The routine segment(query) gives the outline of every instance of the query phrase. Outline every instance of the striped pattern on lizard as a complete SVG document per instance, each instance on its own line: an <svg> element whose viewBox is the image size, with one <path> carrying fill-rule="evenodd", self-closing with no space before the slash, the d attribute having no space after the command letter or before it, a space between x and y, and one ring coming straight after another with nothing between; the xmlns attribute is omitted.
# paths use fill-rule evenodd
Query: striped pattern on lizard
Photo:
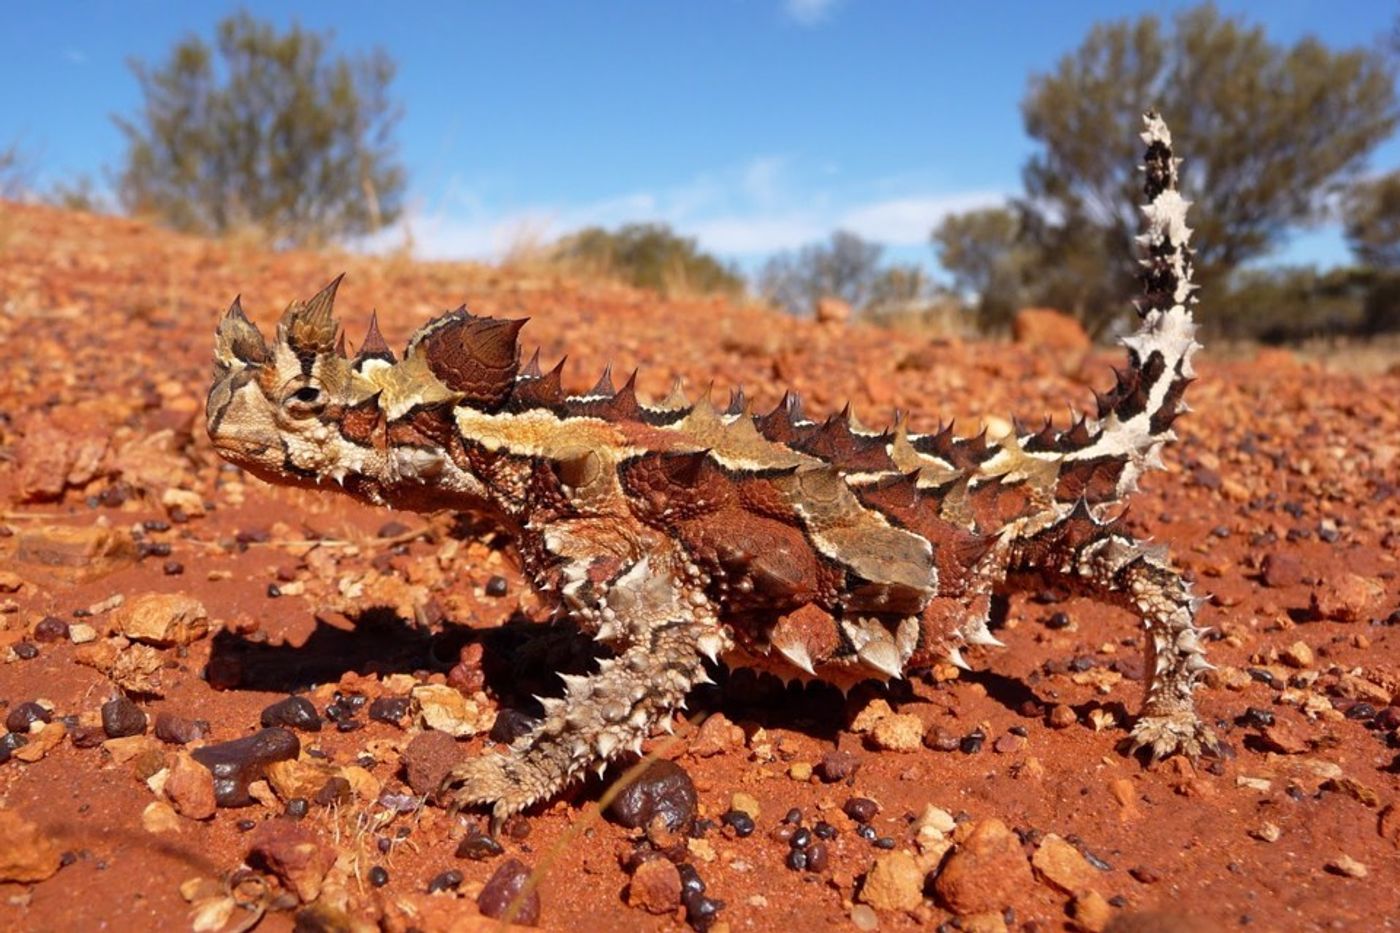
<svg viewBox="0 0 1400 933"><path fill-rule="evenodd" d="M545 717L505 751L465 761L450 774L444 793L454 805L489 805L499 818L552 796L586 771L639 747L706 677L706 658L840 685L897 678L946 658L962 666L961 646L999 644L987 625L993 601L1049 582L1093 595L1139 614L1146 631L1146 696L1130 736L1153 757L1213 752L1216 741L1193 707L1192 690L1206 663L1194 621L1199 603L1163 553L1132 538L1119 521L1124 500L1173 435L1196 349L1189 236L1169 131L1159 116L1145 115L1145 193L1140 328L1126 340L1128 365L1096 410L1066 429L1016 430L999 440L912 431L902 418L878 433L857 425L845 412L815 421L791 393L771 412L756 414L740 391L723 410L677 393L654 405L637 398L634 377L616 389L608 373L584 396L565 395L559 366L545 373L535 357L522 367L518 338L523 321L475 317L462 308L433 320L414 333L401 360L386 345L373 318L359 352L349 355L331 310L339 278L310 300L290 305L269 344L234 302L217 329L215 378L206 404L208 432L221 455L271 483L337 488L363 501L419 511L464 510L487 514L513 536L531 582L612 653L590 676L567 676L564 697L544 700Z"/></svg>

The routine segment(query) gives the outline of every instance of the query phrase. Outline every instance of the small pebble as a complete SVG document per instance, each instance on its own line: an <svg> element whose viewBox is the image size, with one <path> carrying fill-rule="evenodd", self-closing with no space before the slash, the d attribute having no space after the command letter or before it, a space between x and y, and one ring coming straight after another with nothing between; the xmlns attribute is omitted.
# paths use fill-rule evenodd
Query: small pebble
<svg viewBox="0 0 1400 933"><path fill-rule="evenodd" d="M461 872L454 869L450 869L442 872L432 878L428 883L426 890L428 894L457 889L465 878Z"/></svg>
<svg viewBox="0 0 1400 933"><path fill-rule="evenodd" d="M163 573L168 576L175 576L183 574L185 570L184 566L181 562L174 560L166 560L162 567Z"/></svg>
<svg viewBox="0 0 1400 933"><path fill-rule="evenodd" d="M607 814L613 821L627 828L643 828L649 826L654 818L661 816L668 830L677 831L691 823L694 819L697 802L696 788L688 773L673 761L659 760L652 763L641 776L619 794L608 807Z"/></svg>
<svg viewBox="0 0 1400 933"><path fill-rule="evenodd" d="M531 890L527 895L521 896L531 871L517 859L511 858L501 864L484 885L477 898L477 907L482 914L493 919L505 919L509 915L510 922L532 926L538 923L540 915L540 900L537 890Z"/></svg>
<svg viewBox="0 0 1400 933"><path fill-rule="evenodd" d="M498 841L490 836L472 828L459 844L456 850L456 857L480 861L486 860L500 856L504 853L504 848Z"/></svg>
<svg viewBox="0 0 1400 933"><path fill-rule="evenodd" d="M403 696L379 697L372 701L369 707L368 716L372 720L398 725L407 717L411 707L411 701L409 697Z"/></svg>
<svg viewBox="0 0 1400 933"><path fill-rule="evenodd" d="M684 903L687 923L694 929L703 933L711 928L716 923L719 911L725 906L723 901L700 894L684 897Z"/></svg>
<svg viewBox="0 0 1400 933"><path fill-rule="evenodd" d="M381 866L375 866L370 869L369 876L369 880L372 886L377 888L385 886L389 880L389 874L387 870Z"/></svg>
<svg viewBox="0 0 1400 933"><path fill-rule="evenodd" d="M154 733L158 739L169 744L186 744L206 737L211 731L209 723L205 720L191 720L166 712L161 712L156 715Z"/></svg>
<svg viewBox="0 0 1400 933"><path fill-rule="evenodd" d="M294 797L287 801L285 807L285 812L287 816L296 819L301 819L305 817L309 811L309 803L307 799L302 797Z"/></svg>
<svg viewBox="0 0 1400 933"><path fill-rule="evenodd" d="M792 848L789 852L785 860L787 867L795 871L802 871L807 869L808 864L806 852L802 849Z"/></svg>
<svg viewBox="0 0 1400 933"><path fill-rule="evenodd" d="M842 808L844 813L858 823L867 824L878 814L880 808L876 802L867 798L853 797L846 800Z"/></svg>
<svg viewBox="0 0 1400 933"><path fill-rule="evenodd" d="M282 726L302 731L318 732L322 729L322 721L313 704L304 697L290 696L265 707L260 714L260 724L265 728Z"/></svg>
<svg viewBox="0 0 1400 933"><path fill-rule="evenodd" d="M816 767L815 772L821 781L825 783L834 783L852 777L859 768L859 759L855 754L845 751L832 751L824 754Z"/></svg>
<svg viewBox="0 0 1400 933"><path fill-rule="evenodd" d="M247 832L256 827L257 821L250 819L243 819L235 822L235 827L241 832Z"/></svg>
<svg viewBox="0 0 1400 933"><path fill-rule="evenodd" d="M737 810L730 810L721 817L721 822L732 829L735 835L741 838L749 836L755 831L755 822L747 813Z"/></svg>
<svg viewBox="0 0 1400 933"><path fill-rule="evenodd" d="M837 832L835 827L825 821L818 821L813 828L815 835L822 840L830 840L836 838Z"/></svg>
<svg viewBox="0 0 1400 933"><path fill-rule="evenodd" d="M22 641L14 645L13 650L16 656L21 660L31 660L39 656L39 651L37 646L30 642Z"/></svg>
<svg viewBox="0 0 1400 933"><path fill-rule="evenodd" d="M300 750L300 742L292 731L280 728L270 728L243 738L198 748L190 754L213 773L216 802L223 807L247 806L255 802L248 791L248 785L263 776L266 766L276 761L296 759Z"/></svg>
<svg viewBox="0 0 1400 933"><path fill-rule="evenodd" d="M811 831L804 827L796 830L789 841L791 847L797 849L804 849L812 844L813 838Z"/></svg>
<svg viewBox="0 0 1400 933"><path fill-rule="evenodd" d="M824 871L828 868L830 860L828 847L823 842L815 842L806 851L807 869L812 872L819 873Z"/></svg>
<svg viewBox="0 0 1400 933"><path fill-rule="evenodd" d="M854 926L865 933L878 929L879 919L875 910L866 904L857 904L851 908L850 918Z"/></svg>
<svg viewBox="0 0 1400 933"><path fill-rule="evenodd" d="M45 616L36 625L33 632L33 636L36 642L43 643L51 643L68 640L69 635L69 624L62 619L54 616Z"/></svg>
<svg viewBox="0 0 1400 933"><path fill-rule="evenodd" d="M683 863L677 866L682 884L682 898L703 894L706 889L705 883L694 866L688 863Z"/></svg>
<svg viewBox="0 0 1400 933"><path fill-rule="evenodd" d="M101 719L104 731L109 738L117 738L143 734L147 727L147 716L134 702L121 695L103 704L101 711Z"/></svg>
<svg viewBox="0 0 1400 933"><path fill-rule="evenodd" d="M47 723L52 721L52 712L48 709L36 702L25 702L19 704L12 709L6 717L5 724L8 731L12 733L27 733L30 729L30 724L37 721Z"/></svg>
<svg viewBox="0 0 1400 933"><path fill-rule="evenodd" d="M485 594L492 597L501 597L507 595L508 589L508 582L503 576L497 575L493 575L488 580L485 587Z"/></svg>
<svg viewBox="0 0 1400 933"><path fill-rule="evenodd" d="M803 818L803 814L801 808L792 807L785 815L782 820L783 823L795 826L801 825Z"/></svg>

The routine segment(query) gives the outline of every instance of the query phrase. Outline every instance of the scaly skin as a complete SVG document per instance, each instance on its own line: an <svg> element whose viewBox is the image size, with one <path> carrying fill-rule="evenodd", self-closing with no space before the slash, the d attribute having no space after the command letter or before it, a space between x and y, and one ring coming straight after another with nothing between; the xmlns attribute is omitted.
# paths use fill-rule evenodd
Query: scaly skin
<svg viewBox="0 0 1400 933"><path fill-rule="evenodd" d="M545 718L506 751L466 762L451 773L444 790L455 805L489 805L498 818L550 797L589 769L635 751L705 676L704 658L848 686L867 679L888 680L946 658L962 666L961 645L999 645L986 624L993 601L1051 580L1136 612L1143 619L1148 660L1146 697L1130 739L1153 757L1213 751L1216 741L1193 709L1192 690L1205 663L1190 589L1159 552L1132 539L1116 520L1123 501L1170 440L1195 349L1189 238L1167 127L1152 113L1146 117L1146 193L1141 328L1127 340L1129 365L1096 413L1065 430L1016 431L998 440L912 433L902 421L879 433L857 426L847 413L812 422L792 394L768 414L755 415L740 392L723 412L678 394L654 406L639 402L631 380L616 390L608 373L586 396L565 396L559 371L519 365L519 322L479 318L459 308L421 327L399 361L385 344L373 319L364 345L350 358L331 312L339 278L311 300L289 306L270 345L234 303L217 331L215 376L206 408L210 438L223 456L269 482L318 487L329 483L364 501L421 511L468 510L490 515L513 534L532 583L614 653L593 676L567 678L564 698L545 701Z"/></svg>

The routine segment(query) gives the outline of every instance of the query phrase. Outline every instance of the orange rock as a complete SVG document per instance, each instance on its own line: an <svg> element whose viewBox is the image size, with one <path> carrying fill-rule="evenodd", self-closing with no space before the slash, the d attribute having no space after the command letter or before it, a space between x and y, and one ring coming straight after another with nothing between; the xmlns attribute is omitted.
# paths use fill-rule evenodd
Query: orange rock
<svg viewBox="0 0 1400 933"><path fill-rule="evenodd" d="M41 881L55 874L60 866L60 854L56 845L33 824L25 820L12 810L0 809L0 882L16 882L25 883Z"/></svg>
<svg viewBox="0 0 1400 933"><path fill-rule="evenodd" d="M1000 820L990 818L982 821L963 839L960 846L947 859L935 883L935 888L942 901L957 914L970 914L1003 909L1015 900L1032 881L1030 868L1019 840Z"/></svg>
<svg viewBox="0 0 1400 933"><path fill-rule="evenodd" d="M1072 893L1078 890L1092 887L1098 880L1096 871L1074 846L1053 832L1045 836L1032 858L1032 866L1040 877L1064 893Z"/></svg>
<svg viewBox="0 0 1400 933"><path fill-rule="evenodd" d="M1313 613L1320 618L1347 623L1366 621L1384 597L1385 590L1381 582L1353 573L1342 573L1334 579L1326 581L1312 593L1311 606Z"/></svg>
<svg viewBox="0 0 1400 933"><path fill-rule="evenodd" d="M1057 310L1029 308L1017 312L1012 323L1013 340L1018 344L1061 351L1086 351L1091 345L1091 341L1080 323L1074 318Z"/></svg>
<svg viewBox="0 0 1400 933"><path fill-rule="evenodd" d="M259 859L306 903L314 901L320 893L322 883L336 859L336 851L322 843L312 831L304 826L284 819L274 819L261 822L249 835L248 858Z"/></svg>
<svg viewBox="0 0 1400 933"><path fill-rule="evenodd" d="M628 888L627 901L630 906L639 907L651 913L660 915L674 912L681 904L682 884L678 870L673 862L666 858L651 858L641 864L633 874Z"/></svg>
<svg viewBox="0 0 1400 933"><path fill-rule="evenodd" d="M184 751L175 755L163 790L178 813L187 818L197 820L209 819L215 814L216 806L212 773Z"/></svg>

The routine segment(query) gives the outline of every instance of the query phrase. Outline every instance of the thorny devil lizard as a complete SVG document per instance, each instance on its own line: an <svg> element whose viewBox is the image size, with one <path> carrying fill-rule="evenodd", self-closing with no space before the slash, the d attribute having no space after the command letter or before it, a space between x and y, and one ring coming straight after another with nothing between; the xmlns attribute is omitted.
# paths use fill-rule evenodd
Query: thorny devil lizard
<svg viewBox="0 0 1400 933"><path fill-rule="evenodd" d="M1139 330L1124 340L1130 364L1096 408L1067 429L1015 430L998 441L911 432L901 418L881 433L863 429L843 414L810 421L791 393L770 413L754 415L740 391L725 411L677 395L655 406L639 402L632 380L616 391L606 376L588 395L565 396L558 368L544 374L535 359L521 368L517 337L523 322L474 316L461 307L422 326L397 361L372 320L364 345L349 357L331 309L338 279L310 300L290 305L270 346L234 301L217 330L215 378L206 404L208 432L222 456L273 483L337 487L363 501L420 511L455 509L488 513L514 536L527 575L582 629L613 652L590 676L567 676L564 697L544 699L544 718L503 753L474 757L450 772L443 793L455 806L490 804L497 819L555 794L591 768L639 748L654 726L666 726L692 686L707 681L705 658L837 684L897 678L946 658L961 666L960 645L999 645L986 623L994 601L1051 581L1139 613L1145 627L1147 692L1130 740L1153 757L1213 752L1217 741L1192 706L1193 683L1208 668L1194 621L1199 602L1162 552L1132 539L1120 522L1122 502L1173 435L1196 343L1186 209L1167 125L1147 113Z"/></svg>

